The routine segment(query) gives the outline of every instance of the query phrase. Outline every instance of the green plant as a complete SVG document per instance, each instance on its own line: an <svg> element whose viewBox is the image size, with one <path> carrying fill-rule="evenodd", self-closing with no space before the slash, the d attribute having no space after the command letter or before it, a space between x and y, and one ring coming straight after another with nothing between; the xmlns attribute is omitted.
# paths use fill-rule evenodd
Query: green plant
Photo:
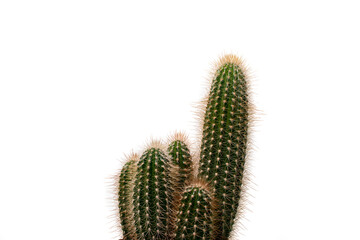
<svg viewBox="0 0 360 240"><path fill-rule="evenodd" d="M218 61L212 74L209 94L200 110L202 114L202 137L198 154L191 154L189 145L186 137L180 133L175 134L169 141L166 149L161 142L154 142L144 151L139 160L129 161L124 167L120 175L119 198L120 216L125 239L140 239L144 240L159 239L194 239L227 240L231 235L235 221L239 216L239 205L243 199L244 184L249 148L249 142L248 138L253 109L249 100L248 81L245 67L240 58L233 55L225 55Z"/></svg>
<svg viewBox="0 0 360 240"><path fill-rule="evenodd" d="M137 235L142 239L167 239L171 233L172 215L172 208L174 188L172 180L171 171L172 166L160 142L153 142L142 155L137 165L137 171L135 177L135 182L133 190L133 202L135 226Z"/></svg>
<svg viewBox="0 0 360 240"><path fill-rule="evenodd" d="M186 135L182 133L174 133L169 142L170 142L167 150L171 160L175 167L177 165L177 179L176 183L179 193L184 189L184 187L190 183L193 177L193 168L192 157L190 153L188 140Z"/></svg>
<svg viewBox="0 0 360 240"><path fill-rule="evenodd" d="M239 203L244 170L247 152L249 121L249 108L248 85L245 71L241 60L233 55L228 55L221 59L218 64L212 80L211 88L206 107L203 125L203 135L201 147L199 175L211 183L214 188L214 195L219 200L218 219L216 225L220 227L221 232L217 239L228 238L232 229L237 211Z"/></svg>
<svg viewBox="0 0 360 240"><path fill-rule="evenodd" d="M193 239L200 240L213 239L215 231L213 226L214 210L214 203L212 193L208 188L205 183L199 181L194 183L193 183L186 187L182 195L180 208L177 214L177 221L175 235L175 240Z"/></svg>
<svg viewBox="0 0 360 240"><path fill-rule="evenodd" d="M120 219L122 227L124 238L125 240L132 239L137 239L135 227L135 222L133 216L133 203L132 199L134 179L136 173L137 163L140 157L136 154L132 154L126 158L127 160L121 171L119 178L118 200L119 214Z"/></svg>

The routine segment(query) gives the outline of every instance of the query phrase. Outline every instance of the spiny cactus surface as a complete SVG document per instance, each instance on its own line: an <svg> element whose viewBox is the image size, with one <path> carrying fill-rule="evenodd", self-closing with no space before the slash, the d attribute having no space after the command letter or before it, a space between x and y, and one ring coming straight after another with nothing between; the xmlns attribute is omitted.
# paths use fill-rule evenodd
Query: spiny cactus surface
<svg viewBox="0 0 360 240"><path fill-rule="evenodd" d="M228 239L233 226L239 203L241 188L243 180L243 174L247 150L249 115L248 86L246 74L241 60L233 55L227 55L218 62L213 78L204 117L203 128L203 134L200 157L199 175L211 183L214 188L214 196L219 200L218 221L216 224L220 229L220 234L216 239Z"/></svg>
<svg viewBox="0 0 360 240"><path fill-rule="evenodd" d="M177 215L177 222L176 229L175 240L207 240L214 239L214 230L212 225L213 215L213 200L211 196L212 193L205 188L202 184L189 185L191 186L186 187L182 195L181 203L180 208Z"/></svg>
<svg viewBox="0 0 360 240"><path fill-rule="evenodd" d="M152 146L143 153L138 163L133 195L134 215L136 230L139 239L168 239L171 231L171 219L172 197L173 192L170 171L171 166L169 161L163 150L156 146Z"/></svg>
<svg viewBox="0 0 360 240"><path fill-rule="evenodd" d="M127 160L121 171L119 178L118 200L118 204L120 216L120 221L122 226L123 234L125 240L129 240L136 239L135 223L133 217L132 190L133 192L134 177L136 173L136 169L139 158L137 154L131 154L127 159Z"/></svg>

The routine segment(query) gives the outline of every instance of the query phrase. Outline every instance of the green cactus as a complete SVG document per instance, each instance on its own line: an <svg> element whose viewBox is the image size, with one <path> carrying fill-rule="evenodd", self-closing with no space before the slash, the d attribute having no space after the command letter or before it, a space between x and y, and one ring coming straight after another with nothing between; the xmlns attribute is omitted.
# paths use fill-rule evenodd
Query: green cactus
<svg viewBox="0 0 360 240"><path fill-rule="evenodd" d="M182 195L180 208L177 215L177 220L175 236L175 240L209 240L214 239L214 229L212 224L214 215L212 192L208 190L206 184L199 182L190 185L186 187Z"/></svg>
<svg viewBox="0 0 360 240"><path fill-rule="evenodd" d="M118 179L119 183L118 194L118 203L120 219L121 224L123 232L124 240L137 239L135 228L135 224L133 216L132 192L133 190L134 178L136 171L137 163L139 159L138 154L132 154L127 157L127 160L121 171L120 175Z"/></svg>
<svg viewBox="0 0 360 240"><path fill-rule="evenodd" d="M216 224L220 230L220 234L216 239L228 239L230 235L238 209L243 180L244 168L247 155L248 134L249 122L249 108L248 85L246 73L241 60L237 57L233 55L226 55L220 59L216 67L216 70L213 76L210 92L207 102L203 123L203 134L200 157L199 175L209 182L214 188L214 196L218 199L219 203L218 215Z"/></svg>
<svg viewBox="0 0 360 240"><path fill-rule="evenodd" d="M160 142L154 141L148 146L140 158L136 154L130 157L121 172L119 182L119 200L120 218L124 234L124 240L154 240L161 239L182 240L186 239L203 240L227 240L231 235L235 220L239 215L239 205L243 203L245 177L248 154L249 133L253 110L249 97L248 84L246 69L240 59L234 55L227 55L219 59L213 74L209 95L204 104L201 133L202 137L195 163L193 163L187 139L182 133L176 133L170 140L166 150Z"/></svg>
<svg viewBox="0 0 360 240"><path fill-rule="evenodd" d="M168 149L168 153L173 164L177 167L178 171L177 176L177 187L178 187L177 191L182 192L183 188L188 184L189 184L192 179L193 175L193 168L192 159L189 148L187 136L180 132L176 132L170 139Z"/></svg>
<svg viewBox="0 0 360 240"><path fill-rule="evenodd" d="M171 173L171 169L172 167L167 155L166 155L160 142L153 142L141 156L137 166L137 171L135 179L133 199L134 211L134 217L137 235L139 239L151 240L154 239L168 239L171 233L173 221L172 216L172 205L173 185Z"/></svg>

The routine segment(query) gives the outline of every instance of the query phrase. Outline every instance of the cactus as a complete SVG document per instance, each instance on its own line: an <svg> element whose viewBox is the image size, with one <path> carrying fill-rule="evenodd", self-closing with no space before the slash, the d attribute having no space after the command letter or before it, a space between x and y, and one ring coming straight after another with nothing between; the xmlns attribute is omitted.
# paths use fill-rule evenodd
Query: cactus
<svg viewBox="0 0 360 240"><path fill-rule="evenodd" d="M182 195L180 208L177 215L177 222L176 229L175 240L209 240L214 239L214 229L212 224L214 215L213 216L214 206L213 208L214 201L212 196L212 192L208 190L206 184L199 182L197 182L186 187Z"/></svg>
<svg viewBox="0 0 360 240"><path fill-rule="evenodd" d="M124 238L125 240L136 239L135 223L133 217L132 191L133 191L134 178L136 171L136 165L139 159L138 154L132 154L127 157L126 162L122 169L118 180L119 182L118 195L119 193L118 202L120 220L122 227Z"/></svg>
<svg viewBox="0 0 360 240"><path fill-rule="evenodd" d="M213 77L209 96L207 100L207 104L203 121L203 128L200 158L199 175L209 182L214 188L214 196L219 200L218 220L215 224L220 228L220 234L216 239L228 239L233 226L238 208L243 180L244 169L247 153L249 118L249 111L248 84L245 69L241 60L237 57L233 55L226 55L218 61Z"/></svg>
<svg viewBox="0 0 360 240"><path fill-rule="evenodd" d="M160 142L153 142L142 155L138 163L135 179L133 199L134 211L134 215L136 230L139 239L168 239L171 233L172 227L172 196L173 192L171 170L171 164Z"/></svg>
<svg viewBox="0 0 360 240"><path fill-rule="evenodd" d="M177 167L178 171L177 182L177 187L178 187L177 191L182 192L183 188L190 183L193 173L192 159L189 148L188 140L185 134L178 132L173 135L170 139L168 149L168 153L173 164Z"/></svg>
<svg viewBox="0 0 360 240"><path fill-rule="evenodd" d="M181 240L187 239L200 240L226 240L230 238L235 220L239 215L239 205L243 202L245 177L249 148L249 133L253 110L249 97L247 74L241 59L233 55L226 55L219 60L212 75L212 80L208 97L204 103L201 134L202 138L199 144L199 151L193 164L186 135L177 132L170 140L166 150L159 141L153 141L145 150L140 159L135 155L128 160L120 174L119 201L120 217L125 239L142 240L170 239Z"/></svg>

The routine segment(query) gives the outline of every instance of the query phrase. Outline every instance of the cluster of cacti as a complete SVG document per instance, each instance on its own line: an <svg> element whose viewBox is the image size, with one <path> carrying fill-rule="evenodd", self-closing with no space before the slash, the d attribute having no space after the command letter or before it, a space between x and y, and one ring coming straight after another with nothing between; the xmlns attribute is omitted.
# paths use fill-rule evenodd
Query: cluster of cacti
<svg viewBox="0 0 360 240"><path fill-rule="evenodd" d="M166 145L158 141L151 143L142 154L140 158L134 154L130 156L122 169L119 178L118 200L120 217L123 233L123 238L129 240L173 239L177 240L188 239L229 239L238 211L243 189L244 173L248 151L249 122L251 117L248 90L248 81L244 66L239 58L233 55L226 55L219 60L212 75L210 91L202 109L202 135L199 154L190 153L190 147L184 134L176 133Z"/></svg>

